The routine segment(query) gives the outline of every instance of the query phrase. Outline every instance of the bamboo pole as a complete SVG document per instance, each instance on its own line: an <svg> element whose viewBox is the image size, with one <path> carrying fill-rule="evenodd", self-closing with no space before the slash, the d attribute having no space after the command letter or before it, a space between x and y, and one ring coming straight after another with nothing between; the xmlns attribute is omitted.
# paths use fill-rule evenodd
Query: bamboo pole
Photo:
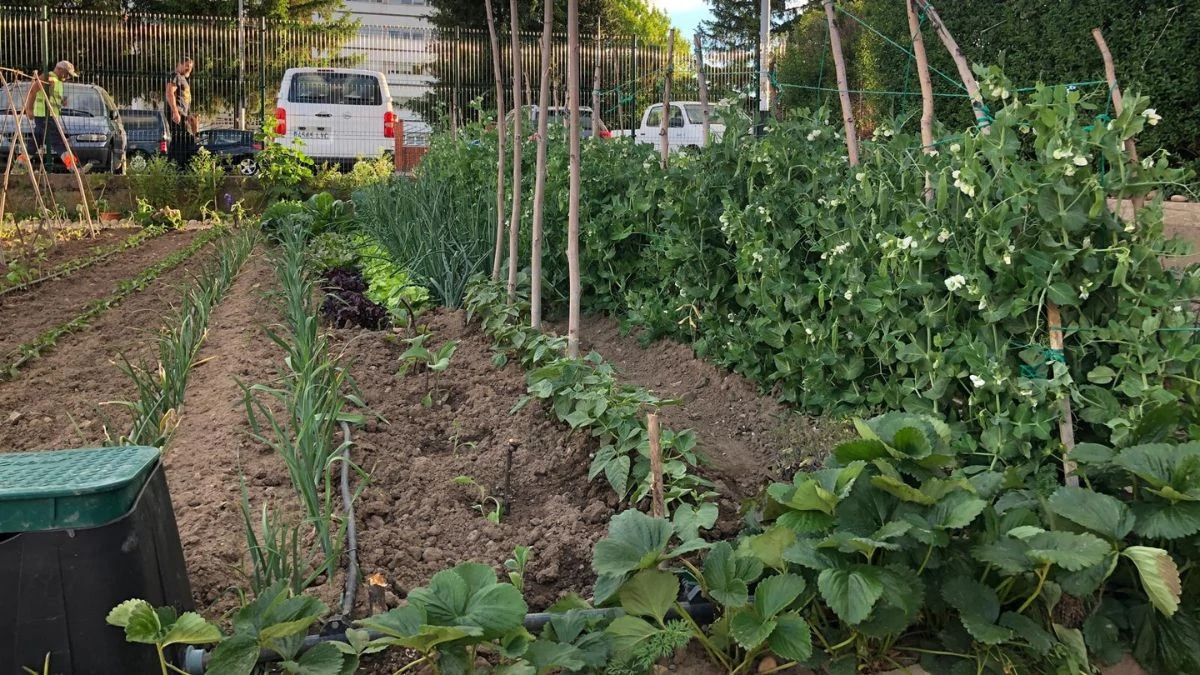
<svg viewBox="0 0 1200 675"><path fill-rule="evenodd" d="M841 107L848 154L849 164L856 167L859 163L858 144L855 121L849 93L848 80L839 31L832 0L824 0L824 7L830 35L830 44L834 60L839 90L839 98Z"/></svg>
<svg viewBox="0 0 1200 675"><path fill-rule="evenodd" d="M517 280L522 192L522 118L524 114L522 96L522 70L517 0L510 0L511 35L512 83L514 106L513 124L512 175L513 194L511 200L511 216L509 226L509 264L507 284L508 303L511 305L516 303L516 284Z"/></svg>
<svg viewBox="0 0 1200 675"><path fill-rule="evenodd" d="M676 33L673 27L669 32L667 51L667 63L664 77L663 100L660 128L660 160L661 168L665 170L668 166L669 148L669 139L668 132L671 115L670 96L671 83L673 74L673 51Z"/></svg>
<svg viewBox="0 0 1200 675"><path fill-rule="evenodd" d="M928 154L934 153L933 142L934 100L931 77L918 14L913 0L906 0L908 21L922 96L922 113L920 124L923 153ZM925 175L925 196L927 202L933 202L934 194L931 176L928 170Z"/></svg>
<svg viewBox="0 0 1200 675"><path fill-rule="evenodd" d="M965 55L946 27L933 5L927 0L915 0L920 8L926 15L939 38L950 54L955 63L957 69L967 91L977 123L985 134L990 133L989 121L983 106L983 102L978 83L971 70Z"/></svg>
<svg viewBox="0 0 1200 675"><path fill-rule="evenodd" d="M650 412L647 417L651 471L652 511L652 516L660 518L665 517L666 513L665 507L663 477L663 466L658 415Z"/></svg>
<svg viewBox="0 0 1200 675"><path fill-rule="evenodd" d="M702 113L702 146L706 147L709 143L711 116L706 78L704 71L704 60L700 33L696 32L694 36L695 56L700 101Z"/></svg>
<svg viewBox="0 0 1200 675"><path fill-rule="evenodd" d="M601 68L598 64L594 70L592 96L591 138L595 139L599 139L599 133L601 120L600 95L600 88Z"/></svg>
<svg viewBox="0 0 1200 675"><path fill-rule="evenodd" d="M24 160L36 202L42 215L43 221L48 217L48 210L41 192L31 155L25 143L24 133L19 133L21 126L24 111L17 109L13 97L9 94L9 111L14 121L14 134L4 174L2 189L0 189L0 222L2 222L13 162L13 156L14 152ZM0 71L0 88L11 93L8 81ZM20 236L20 227L16 228ZM9 71L19 74L19 71Z"/></svg>
<svg viewBox="0 0 1200 675"><path fill-rule="evenodd" d="M1076 464L1068 458L1075 446L1072 411L1069 394L1060 401L1059 435L1063 446L1063 470L1066 483L1071 486L1079 486L1079 479L1075 474ZM1051 349L1062 355L1064 347L1064 340L1060 310L1054 302L1047 302L1047 318L1049 325Z"/></svg>
<svg viewBox="0 0 1200 675"><path fill-rule="evenodd" d="M1105 67L1106 79L1110 89L1110 94L1115 115L1120 117L1124 108L1123 97L1117 80L1114 61L1102 33L1101 29L1096 28L1091 32L1101 53ZM1135 174L1139 166L1139 160L1136 143L1132 137L1125 140L1125 148L1129 158L1129 163L1133 166ZM1139 196L1132 198L1135 222L1137 213L1144 205L1144 198Z"/></svg>
<svg viewBox="0 0 1200 675"><path fill-rule="evenodd" d="M542 289L542 262L543 228L548 140L548 117L546 113L550 95L550 79L553 21L553 2L545 1L543 10L543 32L541 38L541 75L539 83L537 147L536 169L531 245L531 328L537 331L541 331Z"/></svg>
<svg viewBox="0 0 1200 675"><path fill-rule="evenodd" d="M505 203L505 172L506 150L505 95L502 80L502 69L499 42L491 0L485 0L485 5L491 45L494 75L497 112L498 156L497 165L496 216L496 230L492 277L493 281L499 281L502 261L502 245L505 221L504 207Z"/></svg>
<svg viewBox="0 0 1200 675"><path fill-rule="evenodd" d="M579 336L581 289L579 251L579 218L581 190L580 167L580 79L579 0L568 0L568 104L570 109L569 150L569 209L567 253L569 278L568 358L579 358Z"/></svg>

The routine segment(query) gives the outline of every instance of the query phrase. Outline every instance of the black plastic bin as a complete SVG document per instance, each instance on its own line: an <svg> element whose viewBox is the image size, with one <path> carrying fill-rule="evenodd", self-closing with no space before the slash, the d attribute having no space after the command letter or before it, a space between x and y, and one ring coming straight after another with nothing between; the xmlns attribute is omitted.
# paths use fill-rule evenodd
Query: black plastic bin
<svg viewBox="0 0 1200 675"><path fill-rule="evenodd" d="M170 605L180 612L194 608L184 559L158 448L117 447L0 455L0 675L23 672L25 666L40 674L47 653L50 657L50 672L65 675L129 675L160 672L153 645L126 644L123 630L106 624L106 616L113 607L128 599L141 598L156 606Z"/></svg>

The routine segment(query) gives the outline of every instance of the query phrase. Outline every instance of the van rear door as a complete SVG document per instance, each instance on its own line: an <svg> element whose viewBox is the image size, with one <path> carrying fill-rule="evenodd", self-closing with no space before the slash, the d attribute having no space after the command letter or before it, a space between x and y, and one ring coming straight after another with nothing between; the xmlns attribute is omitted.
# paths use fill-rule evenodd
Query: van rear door
<svg viewBox="0 0 1200 675"><path fill-rule="evenodd" d="M292 70L290 81L285 81L280 103L286 114L286 137L292 142L300 141L304 153L316 159L351 159L376 156L383 150L392 148L394 141L385 135L385 120L391 109L390 97L380 74L367 71L313 68Z"/></svg>

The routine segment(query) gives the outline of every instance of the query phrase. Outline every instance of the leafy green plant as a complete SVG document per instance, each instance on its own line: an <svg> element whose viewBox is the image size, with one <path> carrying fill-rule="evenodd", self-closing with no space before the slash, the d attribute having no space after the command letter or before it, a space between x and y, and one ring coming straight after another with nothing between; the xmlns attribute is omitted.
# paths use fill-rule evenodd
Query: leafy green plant
<svg viewBox="0 0 1200 675"><path fill-rule="evenodd" d="M415 315L428 305L430 298L428 290L414 282L411 275L406 271L392 262L377 246L360 241L358 249L361 269L368 284L367 296L373 301L387 308L397 326L402 319L404 323L411 326L415 319Z"/></svg>
<svg viewBox="0 0 1200 675"><path fill-rule="evenodd" d="M421 654L420 664L427 665L435 675L454 673L476 674L476 656L485 651L493 651L504 657L516 660L527 647L531 637L522 625L528 608L520 591L510 584L499 583L495 572L488 566L475 563L464 563L434 575L427 586L409 591L409 604L378 616L356 622L360 627L381 633L385 636L371 642L372 646L395 646L411 649ZM501 666L495 673L515 672Z"/></svg>
<svg viewBox="0 0 1200 675"><path fill-rule="evenodd" d="M358 251L352 236L336 232L325 232L313 236L306 250L307 259L311 268L319 272L341 268L355 268L359 266L360 258Z"/></svg>
<svg viewBox="0 0 1200 675"><path fill-rule="evenodd" d="M143 599L130 599L111 609L105 621L110 625L123 628L128 642L154 645L156 649L163 675L171 672L186 673L167 661L166 649L174 645L196 645L216 643L223 639L219 628L194 612L186 612L180 615L171 607L155 608Z"/></svg>
<svg viewBox="0 0 1200 675"><path fill-rule="evenodd" d="M490 522L499 525L504 512L505 506L500 499L488 494L487 489L470 476L460 475L451 480L455 485L473 488L477 494L477 501L472 507L478 511ZM521 589L521 585L514 581L513 585Z"/></svg>
<svg viewBox="0 0 1200 675"><path fill-rule="evenodd" d="M445 401L440 388L440 377L449 367L452 358L459 344L459 340L447 340L434 352L424 345L430 334L422 333L404 341L410 346L399 356L401 377L413 366L419 364L425 365L425 385L428 390L422 399L422 404L429 408L433 403ZM432 375L432 387L429 380Z"/></svg>
<svg viewBox="0 0 1200 675"><path fill-rule="evenodd" d="M225 181L225 169L219 157L215 156L202 146L190 160L188 166L189 171L183 175L183 183L187 184L188 192L192 193L192 199L198 208L194 208L194 213L205 213L210 207L214 209L218 208Z"/></svg>
<svg viewBox="0 0 1200 675"><path fill-rule="evenodd" d="M140 201L145 201L155 210L176 204L180 201L182 177L174 162L165 157L157 156L148 160L142 169L128 171L129 179L135 197Z"/></svg>
<svg viewBox="0 0 1200 675"><path fill-rule="evenodd" d="M159 228L169 230L178 230L184 226L183 214L180 210L169 206L155 207L151 202L139 198L132 218L135 223L144 228Z"/></svg>
<svg viewBox="0 0 1200 675"><path fill-rule="evenodd" d="M249 581L251 590L257 595L278 583L285 582L293 594L299 595L323 571L319 566L315 566L311 549L301 553L300 541L302 536L300 525L287 522L285 514L279 510L271 510L264 503L257 530L255 527L249 495L245 485L244 476L239 476L241 499L240 503L244 529L251 566ZM305 572L315 567L317 571Z"/></svg>
<svg viewBox="0 0 1200 675"><path fill-rule="evenodd" d="M357 665L357 658L345 655L332 643L320 643L301 653L302 639L310 627L329 611L319 599L291 593L285 584L280 583L266 589L234 615L232 623L233 633L221 641L213 651L206 670L214 675L250 675L255 669L261 650L268 650L279 655L283 672L295 674L353 672Z"/></svg>
<svg viewBox="0 0 1200 675"><path fill-rule="evenodd" d="M508 577L511 584L519 591L524 593L524 580L528 565L531 549L526 546L518 546L514 549L512 557L505 560L504 563L505 569L508 570Z"/></svg>
<svg viewBox="0 0 1200 675"><path fill-rule="evenodd" d="M256 157L259 168L258 178L269 202L300 199L303 195L303 185L313 178L313 161L297 146L299 142L291 138L289 143L278 142L279 137L275 132L275 121L272 117L265 122L259 139L262 143L263 149Z"/></svg>

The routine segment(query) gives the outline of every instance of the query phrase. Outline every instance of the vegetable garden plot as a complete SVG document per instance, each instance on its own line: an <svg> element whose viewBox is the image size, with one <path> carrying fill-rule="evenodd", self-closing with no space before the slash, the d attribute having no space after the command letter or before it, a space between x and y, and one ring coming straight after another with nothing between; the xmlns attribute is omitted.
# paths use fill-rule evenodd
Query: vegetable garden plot
<svg viewBox="0 0 1200 675"><path fill-rule="evenodd" d="M132 294L121 303L102 313L83 331L60 338L56 349L29 363L17 379L0 383L0 452L10 452L101 445L104 439L105 416L110 418L115 429L125 427L126 415L120 407L101 405L105 402L131 399L133 386L114 364L119 351L134 360L150 357L156 348L154 340L162 322L179 299L181 285L189 283L192 275L202 267L211 249L205 250L152 282L148 288ZM144 265L124 268L121 279L131 278L143 271ZM189 235L174 242L179 249L187 245ZM80 283L69 278L51 285ZM8 326L8 311L0 314Z"/></svg>
<svg viewBox="0 0 1200 675"><path fill-rule="evenodd" d="M84 309L90 302L110 294L116 284L136 277L139 272L187 245L196 237L197 231L171 233L157 237L137 248L118 255L94 267L77 272L69 277L45 283L28 291L0 297L0 312L5 318L0 331L0 355L7 355L19 345L34 338L43 331L70 319Z"/></svg>
<svg viewBox="0 0 1200 675"><path fill-rule="evenodd" d="M11 273L19 271L23 273L35 269L40 272L46 272L62 264L88 257L97 251L113 245L137 231L130 228L103 228L94 236L82 236L78 238L68 238L58 241L51 245L44 236L34 245L40 252L29 259L28 252L23 250L20 239L14 234L5 233L0 236L0 247L3 251L3 264L0 264L0 289L9 288L13 280L6 277ZM33 234L28 234L27 243L32 244Z"/></svg>

